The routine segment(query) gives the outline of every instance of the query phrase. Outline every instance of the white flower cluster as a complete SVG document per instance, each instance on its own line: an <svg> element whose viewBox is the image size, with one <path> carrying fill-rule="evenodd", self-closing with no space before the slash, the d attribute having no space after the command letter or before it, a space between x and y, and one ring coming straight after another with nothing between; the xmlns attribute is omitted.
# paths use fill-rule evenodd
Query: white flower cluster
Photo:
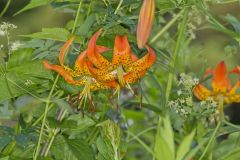
<svg viewBox="0 0 240 160"><path fill-rule="evenodd" d="M178 85L183 85L185 89L189 90L190 89L191 89L196 85L199 83L199 79L195 78L192 78L191 76L184 74L186 73L181 73L180 75L180 79Z"/></svg>
<svg viewBox="0 0 240 160"><path fill-rule="evenodd" d="M28 86L35 84L30 80L26 80L26 82L24 83L27 87Z"/></svg>
<svg viewBox="0 0 240 160"><path fill-rule="evenodd" d="M169 101L168 105L171 109L175 110L176 113L181 115L185 117L186 117L191 113L185 108L188 107L192 107L192 97L189 97L185 98L179 98L173 101Z"/></svg>
<svg viewBox="0 0 240 160"><path fill-rule="evenodd" d="M9 31L13 30L11 29L15 29L18 27L15 25L10 23L4 22L0 24L0 36L3 36L8 35Z"/></svg>
<svg viewBox="0 0 240 160"><path fill-rule="evenodd" d="M177 91L177 95L179 96L176 100L170 101L169 100L168 106L172 109L178 114L185 117L192 116L202 117L203 116L209 116L217 112L217 104L214 100L213 98L210 98L205 101L201 101L200 103L195 103L193 100L194 95L193 94L192 89L199 83L199 79L195 78L193 78L190 76L183 73L181 73L178 85L181 86L179 90Z"/></svg>
<svg viewBox="0 0 240 160"><path fill-rule="evenodd" d="M2 44L0 44L0 52L4 47L4 45Z"/></svg>
<svg viewBox="0 0 240 160"><path fill-rule="evenodd" d="M210 97L205 101L201 101L200 103L200 107L202 107L208 109L215 109L213 110L217 109L217 102L215 101L214 100L212 97Z"/></svg>
<svg viewBox="0 0 240 160"><path fill-rule="evenodd" d="M16 41L12 43L11 42L10 51L14 51L21 47L23 45L20 41Z"/></svg>
<svg viewBox="0 0 240 160"><path fill-rule="evenodd" d="M188 32L187 30L189 36L193 39L196 39L195 30L196 32L197 26L198 26L202 24L203 20L203 18L200 11L195 7L192 7L190 12L188 13L188 17L190 17L190 20L188 24L187 23L188 28Z"/></svg>

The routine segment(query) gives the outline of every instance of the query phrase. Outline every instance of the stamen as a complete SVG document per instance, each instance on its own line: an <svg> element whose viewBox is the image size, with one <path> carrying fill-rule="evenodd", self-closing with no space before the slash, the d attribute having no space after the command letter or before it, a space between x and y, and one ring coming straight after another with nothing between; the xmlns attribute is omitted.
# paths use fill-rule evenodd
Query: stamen
<svg viewBox="0 0 240 160"><path fill-rule="evenodd" d="M121 86L124 86L125 85L125 81L123 77L124 75L124 71L122 65L120 65L117 69L117 74L118 80Z"/></svg>
<svg viewBox="0 0 240 160"><path fill-rule="evenodd" d="M136 95L131 87L129 83L125 83L127 84L127 88L130 90L133 95Z"/></svg>
<svg viewBox="0 0 240 160"><path fill-rule="evenodd" d="M92 98L90 98L89 104L87 110L87 112L90 112L90 110L93 104L92 101L93 103Z"/></svg>
<svg viewBox="0 0 240 160"><path fill-rule="evenodd" d="M72 97L69 93L69 103L72 110L74 113L74 106Z"/></svg>

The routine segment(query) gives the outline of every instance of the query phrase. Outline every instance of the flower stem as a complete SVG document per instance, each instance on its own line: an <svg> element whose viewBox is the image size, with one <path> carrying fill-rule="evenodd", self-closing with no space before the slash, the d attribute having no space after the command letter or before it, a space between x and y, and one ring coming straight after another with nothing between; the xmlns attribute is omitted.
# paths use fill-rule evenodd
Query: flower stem
<svg viewBox="0 0 240 160"><path fill-rule="evenodd" d="M183 19L181 24L180 25L179 34L177 40L176 45L172 59L170 62L170 67L173 68L175 67L175 62L178 55L180 51L180 49L184 40L184 36L186 28L188 17L188 9L186 8L182 11L184 12L183 15ZM171 72L170 72L168 77L168 81L166 89L165 98L165 104L167 104L167 102L168 102L172 87L173 79L174 74Z"/></svg>
<svg viewBox="0 0 240 160"><path fill-rule="evenodd" d="M0 14L0 18L4 15L10 5L11 1L12 0L8 0L8 1L4 8Z"/></svg>
<svg viewBox="0 0 240 160"><path fill-rule="evenodd" d="M58 74L54 82L48 97L46 103L44 114L41 127L39 135L39 137L35 153L33 159L34 160L36 160L38 156L40 149L40 147L42 139L43 132L46 121L47 114L49 109L50 103L51 98L54 90L58 81L59 77L59 76Z"/></svg>
<svg viewBox="0 0 240 160"><path fill-rule="evenodd" d="M171 27L178 19L183 13L184 10L181 11L168 22L167 25L164 26L154 37L150 40L150 44L155 43L157 39Z"/></svg>
<svg viewBox="0 0 240 160"><path fill-rule="evenodd" d="M75 18L74 24L72 29L72 33L71 31L72 35L75 31L78 20L80 11L82 4L82 0L81 0L78 6L77 14Z"/></svg>
<svg viewBox="0 0 240 160"><path fill-rule="evenodd" d="M123 2L123 0L120 0L120 1L114 13L114 14L118 14L117 13L121 6Z"/></svg>
<svg viewBox="0 0 240 160"><path fill-rule="evenodd" d="M36 160L39 154L40 148L41 143L42 139L43 132L46 121L47 114L49 109L50 104L52 95L57 83L60 76L58 74L57 77L55 79L52 87L48 97L46 103L44 114L41 127L39 135L39 137L35 153L33 157L33 160ZM78 7L77 14L75 18L74 24L72 29L72 33L74 33L76 28L76 26L78 19L82 3L82 0L81 0ZM55 140L54 139L53 137L52 139L49 144L48 148L50 149L52 143L51 141ZM56 136L52 136L54 137ZM48 153L48 150L47 151Z"/></svg>
<svg viewBox="0 0 240 160"><path fill-rule="evenodd" d="M219 129L221 125L221 122L223 121L220 120L217 125L208 143L202 154L199 159L200 160L202 160L207 152L209 148L216 136L217 132Z"/></svg>

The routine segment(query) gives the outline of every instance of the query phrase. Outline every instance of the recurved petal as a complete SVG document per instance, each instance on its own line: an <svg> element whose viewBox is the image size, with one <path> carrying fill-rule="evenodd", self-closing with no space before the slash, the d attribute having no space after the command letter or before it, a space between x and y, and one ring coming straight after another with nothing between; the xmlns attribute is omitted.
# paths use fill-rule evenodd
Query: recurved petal
<svg viewBox="0 0 240 160"><path fill-rule="evenodd" d="M218 92L219 91L224 92L229 89L231 88L231 84L227 76L228 76L227 67L225 63L223 62L225 61L221 61L217 66L214 72L213 77L212 84L213 90L214 92Z"/></svg>
<svg viewBox="0 0 240 160"><path fill-rule="evenodd" d="M75 71L76 69L79 73L81 72L86 73L84 72L88 72L86 66L86 60L87 54L87 50L84 51L78 55L77 59L75 63ZM97 46L97 50L101 53L105 52L109 50L110 49L104 46Z"/></svg>
<svg viewBox="0 0 240 160"><path fill-rule="evenodd" d="M64 60L65 54L66 54L68 49L74 40L75 38L75 36L73 36L69 39L68 39L60 50L59 57L59 61L62 66L64 65Z"/></svg>
<svg viewBox="0 0 240 160"><path fill-rule="evenodd" d="M154 18L155 6L155 0L144 0L144 1L141 8L139 16L138 24L137 29L137 43L139 48L144 48L147 42L151 31Z"/></svg>
<svg viewBox="0 0 240 160"><path fill-rule="evenodd" d="M100 55L99 51L100 52L97 47L96 42L102 31L102 29L101 29L95 33L91 38L88 44L87 50L87 54L88 58L94 65L95 66L98 68L107 68L111 66L111 63L101 55Z"/></svg>
<svg viewBox="0 0 240 160"><path fill-rule="evenodd" d="M73 83L73 80L74 82L72 75L71 77L71 73L65 70L63 66L55 65L48 64L50 63L47 61L43 61L44 67L49 70L52 70L56 72L62 76L68 83Z"/></svg>
<svg viewBox="0 0 240 160"><path fill-rule="evenodd" d="M131 55L131 51L129 43L126 35L122 36L117 35L115 39L114 47L114 51L112 60L112 64L115 66L117 66L121 64L124 66L127 66L131 64L132 62Z"/></svg>
<svg viewBox="0 0 240 160"><path fill-rule="evenodd" d="M140 78L144 76L146 72L145 70L142 71L138 73L134 72L129 72L128 74L124 75L124 78L125 82L131 84L137 82Z"/></svg>
<svg viewBox="0 0 240 160"><path fill-rule="evenodd" d="M240 75L240 66L238 66L234 68L229 72L230 74L235 73L239 75Z"/></svg>
<svg viewBox="0 0 240 160"><path fill-rule="evenodd" d="M200 100L205 100L209 97L211 96L211 92L205 87L201 84L199 84L195 86L193 90L194 95Z"/></svg>
<svg viewBox="0 0 240 160"><path fill-rule="evenodd" d="M156 59L155 51L151 48L147 46L148 52L145 56L132 63L131 67L129 69L130 72L139 72L149 69L154 63Z"/></svg>

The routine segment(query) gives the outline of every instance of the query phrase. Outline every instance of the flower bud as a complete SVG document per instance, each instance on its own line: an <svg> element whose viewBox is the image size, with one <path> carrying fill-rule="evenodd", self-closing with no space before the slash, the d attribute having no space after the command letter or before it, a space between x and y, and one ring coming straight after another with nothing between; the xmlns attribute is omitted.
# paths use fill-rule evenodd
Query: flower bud
<svg viewBox="0 0 240 160"><path fill-rule="evenodd" d="M155 4L155 0L144 0L144 1L141 8L139 16L138 24L137 29L137 44L139 48L144 48L148 40L152 27L154 18Z"/></svg>

